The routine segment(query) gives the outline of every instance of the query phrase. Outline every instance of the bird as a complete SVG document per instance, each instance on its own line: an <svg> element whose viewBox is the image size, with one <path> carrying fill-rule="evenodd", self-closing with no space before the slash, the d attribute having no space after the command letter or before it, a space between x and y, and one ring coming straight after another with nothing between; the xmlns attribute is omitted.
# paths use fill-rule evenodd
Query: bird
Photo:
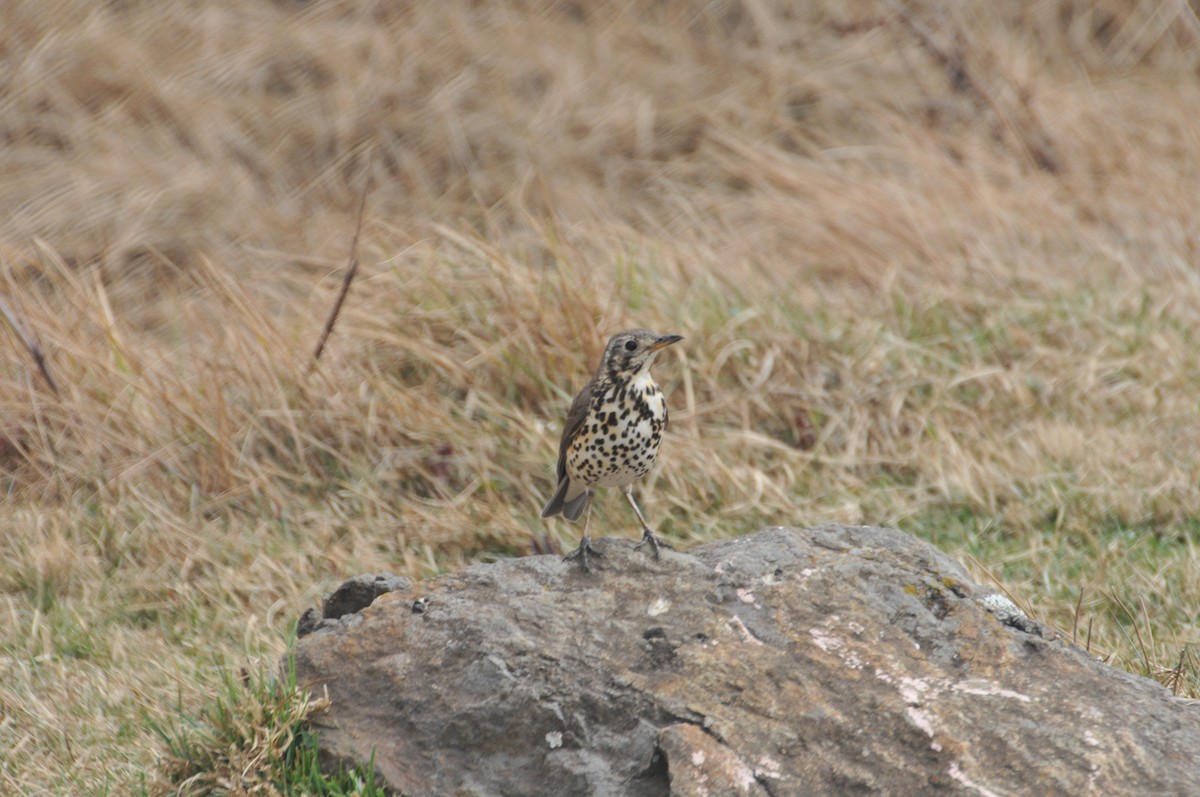
<svg viewBox="0 0 1200 797"><path fill-rule="evenodd" d="M658 352L683 339L679 334L660 335L646 329L632 329L611 336L594 376L574 398L567 415L559 447L556 490L541 514L543 520L559 514L573 522L587 511L580 546L564 557L564 561L578 559L584 572L589 572L588 555L598 556L588 531L591 504L597 487L621 487L642 527L643 536L635 550L649 544L657 560L660 547L668 545L653 534L632 494L632 483L646 475L654 465L668 420L668 410L662 391L649 372Z"/></svg>

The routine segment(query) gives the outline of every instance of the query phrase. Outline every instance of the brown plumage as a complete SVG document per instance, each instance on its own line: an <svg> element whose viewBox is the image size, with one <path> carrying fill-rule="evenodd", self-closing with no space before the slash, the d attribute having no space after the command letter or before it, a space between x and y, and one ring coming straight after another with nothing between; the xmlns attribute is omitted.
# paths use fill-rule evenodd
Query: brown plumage
<svg viewBox="0 0 1200 797"><path fill-rule="evenodd" d="M556 491L542 512L543 519L560 514L573 522L589 510L596 487L620 486L642 525L643 537L637 548L649 543L657 556L661 542L649 528L632 495L632 483L646 474L654 463L668 419L667 407L662 392L651 376L649 370L659 350L682 339L679 335L659 335L643 328L615 334L609 341L596 373L575 398L569 411L560 443ZM588 570L588 554L597 554L591 546L585 518L585 526L579 547L564 559L578 558L584 571Z"/></svg>

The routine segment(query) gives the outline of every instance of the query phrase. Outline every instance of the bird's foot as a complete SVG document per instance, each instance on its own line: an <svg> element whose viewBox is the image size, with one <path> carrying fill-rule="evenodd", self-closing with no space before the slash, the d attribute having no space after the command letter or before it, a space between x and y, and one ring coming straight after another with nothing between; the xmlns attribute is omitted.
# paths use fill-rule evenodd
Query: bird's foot
<svg viewBox="0 0 1200 797"><path fill-rule="evenodd" d="M583 572L590 572L588 561L589 554L599 557L602 554L592 546L590 535L582 535L582 537L578 547L570 553L563 557L563 562L576 559L580 560L581 568Z"/></svg>
<svg viewBox="0 0 1200 797"><path fill-rule="evenodd" d="M659 557L660 548L665 548L673 551L673 546L653 533L648 527L643 527L643 536L641 541L633 547L635 550L639 550L648 543L649 543L653 551L654 557L657 561Z"/></svg>

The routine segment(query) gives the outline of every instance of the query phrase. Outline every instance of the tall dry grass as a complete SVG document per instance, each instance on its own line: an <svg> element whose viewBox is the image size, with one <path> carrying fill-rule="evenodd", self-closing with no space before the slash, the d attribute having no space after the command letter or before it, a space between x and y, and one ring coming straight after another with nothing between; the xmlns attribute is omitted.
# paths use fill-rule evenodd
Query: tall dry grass
<svg viewBox="0 0 1200 797"><path fill-rule="evenodd" d="M934 541L1112 662L1197 692L1187 652L1200 631L1197 335L1200 331L1200 236L1193 207L1200 192L1200 26L1185 2L906 3L890 2L549 3L208 2L189 4L12 1L0 11L0 294L44 352L61 394L52 394L10 329L0 357L0 794L153 791L158 747L147 722L204 703L228 666L278 653L295 614L343 576L382 569L420 577L475 560L573 544L576 530L540 522L563 412L612 330L641 324L688 337L658 368L674 415L660 470L642 487L651 521L682 545L771 525L845 521L898 525ZM360 273L317 370L308 375L311 352L338 287L364 179L374 183L359 247ZM604 500L598 531L635 536L624 506Z"/></svg>

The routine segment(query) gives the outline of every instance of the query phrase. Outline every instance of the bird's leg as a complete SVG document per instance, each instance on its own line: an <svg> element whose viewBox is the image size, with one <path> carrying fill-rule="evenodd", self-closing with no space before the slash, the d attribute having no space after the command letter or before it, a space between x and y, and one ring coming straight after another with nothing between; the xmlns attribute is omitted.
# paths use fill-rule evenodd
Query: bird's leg
<svg viewBox="0 0 1200 797"><path fill-rule="evenodd" d="M587 506L585 510L585 523L583 533L579 545L575 550L563 557L563 562L579 558L581 567L584 572L590 572L590 568L588 564L588 557L589 553L595 556L601 556L600 552L591 546L591 538L588 530L592 505L590 494Z"/></svg>
<svg viewBox="0 0 1200 797"><path fill-rule="evenodd" d="M659 552L661 547L672 548L670 544L659 538L652 532L642 514L632 494L632 484L624 486L624 491L627 498L637 517L642 525L643 536L641 541L635 546L635 550L641 549L645 544L650 543L655 559L659 559Z"/></svg>

